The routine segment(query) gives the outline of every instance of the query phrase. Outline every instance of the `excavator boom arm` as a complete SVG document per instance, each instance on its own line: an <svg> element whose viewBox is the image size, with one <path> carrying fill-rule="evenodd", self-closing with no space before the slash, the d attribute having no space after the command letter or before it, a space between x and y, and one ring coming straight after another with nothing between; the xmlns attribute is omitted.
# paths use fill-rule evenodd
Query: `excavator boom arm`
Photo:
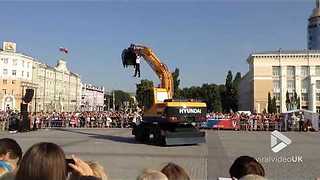
<svg viewBox="0 0 320 180"><path fill-rule="evenodd" d="M134 50L137 55L141 55L150 66L157 75L160 80L161 84L160 83L160 88L165 88L168 92L168 99L172 99L174 91L173 90L174 88L172 75L170 71L166 65L159 60L159 59L151 49L145 46L139 45L134 45Z"/></svg>

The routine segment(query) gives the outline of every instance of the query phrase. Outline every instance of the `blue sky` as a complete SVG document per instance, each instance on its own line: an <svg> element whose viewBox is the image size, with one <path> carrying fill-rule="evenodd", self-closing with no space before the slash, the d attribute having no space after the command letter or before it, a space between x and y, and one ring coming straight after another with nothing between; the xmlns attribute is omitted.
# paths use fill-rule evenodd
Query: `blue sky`
<svg viewBox="0 0 320 180"><path fill-rule="evenodd" d="M73 71L80 74L83 81L105 86L108 89L122 89L128 91L135 91L135 85L139 80L132 77L134 69L123 69L120 56L123 48L127 47L131 42L144 44L151 47L163 62L167 64L172 71L177 67L180 69L182 87L200 85L204 83L224 83L227 70L239 71L243 74L247 72L248 66L245 59L254 51L285 49L303 49L307 48L306 35L307 19L316 3L312 0L241 0L193 1L189 0L169 1L131 1L102 1L36 2L0 2L0 14L1 18L0 35L0 41L13 41L17 43L18 51L31 55L50 65L54 65L61 54L57 49L62 45L70 50L68 57L68 67ZM157 79L147 64L143 62L141 71L143 78L151 79L158 83Z"/></svg>

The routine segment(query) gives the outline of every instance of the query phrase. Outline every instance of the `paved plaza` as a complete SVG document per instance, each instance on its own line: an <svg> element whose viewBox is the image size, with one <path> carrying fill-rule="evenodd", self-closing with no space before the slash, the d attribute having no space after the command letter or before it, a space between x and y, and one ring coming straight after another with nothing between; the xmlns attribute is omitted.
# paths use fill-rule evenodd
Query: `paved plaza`
<svg viewBox="0 0 320 180"><path fill-rule="evenodd" d="M215 180L218 177L228 177L228 170L235 158L241 155L247 155L260 158L262 163L265 168L268 179L313 179L320 175L320 134L307 132L302 133L296 132L283 133L292 140L292 144L278 153L272 152L270 146L270 132L219 131L207 130L207 143L193 146L162 147L140 144L135 142L131 133L130 129L50 129L32 132L12 134L2 133L0 137L10 137L16 139L21 145L24 151L34 143L46 141L59 144L64 150L67 155L75 154L86 160L91 160L100 162L106 169L110 178L120 180L135 179L140 172L145 168L160 169L168 162L174 162L184 167L190 174L192 179L199 180L211 179ZM302 157L302 162L291 163L273 162L270 160L275 157L279 162L281 158L293 157L297 156Z"/></svg>

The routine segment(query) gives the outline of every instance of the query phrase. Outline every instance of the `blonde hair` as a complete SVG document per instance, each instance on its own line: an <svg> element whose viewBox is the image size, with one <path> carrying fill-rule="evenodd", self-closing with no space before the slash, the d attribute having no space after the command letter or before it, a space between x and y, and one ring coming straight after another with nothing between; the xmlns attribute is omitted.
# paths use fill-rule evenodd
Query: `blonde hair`
<svg viewBox="0 0 320 180"><path fill-rule="evenodd" d="M99 164L100 163L90 161L88 162L87 162L90 167L92 170L95 177L101 178L101 180L108 180L107 174L104 169L104 167Z"/></svg>
<svg viewBox="0 0 320 180"><path fill-rule="evenodd" d="M94 176L101 179L102 180L108 180L107 174L106 173L103 167L99 163L90 161L86 161L86 162L90 167L92 169L93 173ZM80 176L75 174L71 174L70 178L68 179L71 180L81 180L81 177Z"/></svg>
<svg viewBox="0 0 320 180"><path fill-rule="evenodd" d="M168 180L167 176L161 172L156 170L153 170L148 169L144 170L142 174L136 179L138 180Z"/></svg>

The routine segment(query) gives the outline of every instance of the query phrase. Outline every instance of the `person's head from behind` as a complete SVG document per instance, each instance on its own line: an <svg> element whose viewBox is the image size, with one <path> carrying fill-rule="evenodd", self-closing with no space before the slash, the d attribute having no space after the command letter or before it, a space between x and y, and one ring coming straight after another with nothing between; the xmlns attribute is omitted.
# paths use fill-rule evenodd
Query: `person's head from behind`
<svg viewBox="0 0 320 180"><path fill-rule="evenodd" d="M186 172L183 168L173 163L169 163L160 171L163 173L167 176L168 180L190 180L190 178Z"/></svg>
<svg viewBox="0 0 320 180"><path fill-rule="evenodd" d="M99 163L95 162L93 162L89 161L88 164L92 170L95 177L97 177L101 179L102 180L107 180L108 178L107 179L107 174L104 168Z"/></svg>
<svg viewBox="0 0 320 180"><path fill-rule="evenodd" d="M22 157L22 150L18 143L13 139L7 138L4 138L0 139L0 160L8 162L14 166L16 166L18 165ZM14 168L16 167L12 167Z"/></svg>
<svg viewBox="0 0 320 180"><path fill-rule="evenodd" d="M136 179L139 180L168 180L167 176L161 172L160 171L152 170L144 170L144 172Z"/></svg>
<svg viewBox="0 0 320 180"><path fill-rule="evenodd" d="M233 178L239 179L242 177L249 174L254 175L258 175L263 177L265 176L265 172L263 166L253 158L249 156L241 156L237 158L232 165L229 170L229 173L232 179Z"/></svg>
<svg viewBox="0 0 320 180"><path fill-rule="evenodd" d="M89 165L93 172L94 177L99 178L101 180L108 180L107 174L106 173L104 169L100 164L96 162L88 161L89 162L85 162ZM84 176L83 178L80 174L76 173L72 173L69 179L70 180L84 180Z"/></svg>
<svg viewBox="0 0 320 180"><path fill-rule="evenodd" d="M53 143L48 143L44 142L40 143L34 145L27 150L22 159L19 167L17 172L15 180L27 180L25 179L32 180L66 180L66 168L65 155L62 149L57 145Z"/></svg>

